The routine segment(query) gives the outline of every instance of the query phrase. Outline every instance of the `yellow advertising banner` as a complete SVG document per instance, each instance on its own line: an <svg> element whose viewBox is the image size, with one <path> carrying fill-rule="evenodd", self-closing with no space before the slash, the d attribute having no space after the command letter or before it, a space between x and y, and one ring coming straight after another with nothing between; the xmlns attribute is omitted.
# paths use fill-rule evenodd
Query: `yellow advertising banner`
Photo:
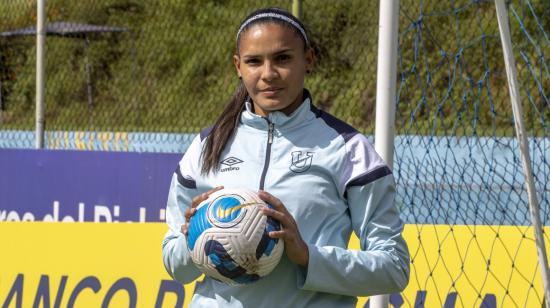
<svg viewBox="0 0 550 308"><path fill-rule="evenodd" d="M183 286L171 280L163 267L161 245L166 228L165 223L23 223L8 222L0 224L0 304L4 307L164 307L187 306L193 293L194 284ZM437 225L406 225L405 234L412 257L410 284L402 294L393 294L390 301L394 307L495 307L507 306L540 307L543 295L534 240L531 228L512 226L459 226ZM367 298L360 298L356 307L367 307ZM349 247L357 248L357 239L353 238Z"/></svg>

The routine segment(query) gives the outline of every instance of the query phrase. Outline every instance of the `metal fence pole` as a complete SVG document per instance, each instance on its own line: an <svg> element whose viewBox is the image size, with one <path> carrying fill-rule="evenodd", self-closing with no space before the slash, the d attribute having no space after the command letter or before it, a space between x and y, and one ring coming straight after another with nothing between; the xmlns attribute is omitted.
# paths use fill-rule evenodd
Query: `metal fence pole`
<svg viewBox="0 0 550 308"><path fill-rule="evenodd" d="M37 17L36 46L37 52L36 57L36 127L35 146L38 150L44 147L44 104L45 84L44 80L45 68L45 49L46 31L45 27L46 15L46 0L37 0Z"/></svg>
<svg viewBox="0 0 550 308"><path fill-rule="evenodd" d="M292 13L296 18L301 19L302 15L302 0L293 0L292 5Z"/></svg>
<svg viewBox="0 0 550 308"><path fill-rule="evenodd" d="M2 82L0 78L0 128L3 123L3 115L4 105L2 95ZM0 57L1 59L1 54Z"/></svg>

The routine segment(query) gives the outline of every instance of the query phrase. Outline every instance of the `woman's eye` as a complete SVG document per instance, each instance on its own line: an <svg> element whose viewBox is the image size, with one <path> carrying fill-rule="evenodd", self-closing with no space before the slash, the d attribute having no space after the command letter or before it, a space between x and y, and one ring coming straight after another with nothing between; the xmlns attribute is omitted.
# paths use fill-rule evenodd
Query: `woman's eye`
<svg viewBox="0 0 550 308"><path fill-rule="evenodd" d="M260 63L260 60L258 59L249 59L245 60L245 63L249 65L256 65Z"/></svg>
<svg viewBox="0 0 550 308"><path fill-rule="evenodd" d="M292 58L290 57L292 56L285 54L281 55L280 55L276 58L280 61L286 61Z"/></svg>

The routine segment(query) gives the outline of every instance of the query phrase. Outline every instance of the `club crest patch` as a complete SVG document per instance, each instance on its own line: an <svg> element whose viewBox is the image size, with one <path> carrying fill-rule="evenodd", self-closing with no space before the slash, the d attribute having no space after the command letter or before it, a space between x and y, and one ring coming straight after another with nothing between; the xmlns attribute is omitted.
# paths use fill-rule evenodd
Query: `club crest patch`
<svg viewBox="0 0 550 308"><path fill-rule="evenodd" d="M306 171L310 168L312 161L313 156L313 152L295 151L291 152L292 159L291 161L290 170L296 173L302 173Z"/></svg>

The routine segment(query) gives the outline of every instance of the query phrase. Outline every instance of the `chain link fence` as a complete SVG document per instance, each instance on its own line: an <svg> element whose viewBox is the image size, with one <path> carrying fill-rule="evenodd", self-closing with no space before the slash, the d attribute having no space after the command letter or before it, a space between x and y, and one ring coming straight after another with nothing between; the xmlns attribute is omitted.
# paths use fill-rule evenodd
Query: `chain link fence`
<svg viewBox="0 0 550 308"><path fill-rule="evenodd" d="M541 306L543 295L530 221L518 146L514 138L514 126L494 4L488 0L463 0L447 1L401 0L397 94L395 174L398 186L397 202L408 225L406 231L412 257L411 283L404 294L391 296L390 301L394 306ZM195 133L213 122L238 81L231 59L235 46L235 32L241 20L252 10L269 5L291 9L291 1L141 1L119 0L85 1L49 0L47 9L48 23L64 23L72 34L52 34L47 37L46 92L46 147L53 149L84 149L122 151L184 152ZM378 1L340 1L304 0L302 18L309 29L317 56L316 68L306 81L317 105L372 136L374 128L378 27ZM510 22L522 98L543 224L550 222L550 144L548 128L550 121L550 76L547 57L550 52L550 1L516 0L508 2ZM36 9L34 1L3 0L0 7L0 147L31 147L34 143L35 37L20 32L35 24ZM95 32L92 26L109 27Z"/></svg>
<svg viewBox="0 0 550 308"><path fill-rule="evenodd" d="M290 9L291 1L206 1L202 2L166 1L156 3L125 1L80 2L48 1L47 15L49 24L64 22L68 33L78 26L83 30L67 35L50 35L47 40L46 67L46 129L53 131L102 131L195 133L211 124L239 82L231 60L235 50L235 33L241 20L255 8L271 5ZM318 66L307 83L316 96L316 102L320 107L330 110L359 127L372 130L375 89L377 26L377 6L365 1L338 2L327 7L323 1L305 2L303 17L310 29L317 53ZM2 94L2 129L32 130L34 123L34 96L35 38L31 35L16 35L17 31L33 25L36 7L31 2L10 0L1 4L7 18L1 18L0 27L4 33L0 38ZM97 32L91 26L111 27L118 30Z"/></svg>

